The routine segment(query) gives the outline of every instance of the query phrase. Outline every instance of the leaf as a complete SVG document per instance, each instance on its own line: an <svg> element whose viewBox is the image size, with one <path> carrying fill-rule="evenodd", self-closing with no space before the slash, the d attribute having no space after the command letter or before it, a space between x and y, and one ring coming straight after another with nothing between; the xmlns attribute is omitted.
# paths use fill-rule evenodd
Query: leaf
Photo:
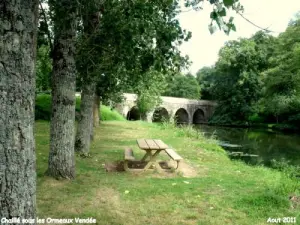
<svg viewBox="0 0 300 225"><path fill-rule="evenodd" d="M216 31L216 27L214 25L210 24L208 27L211 34L212 34Z"/></svg>
<svg viewBox="0 0 300 225"><path fill-rule="evenodd" d="M189 184L191 183L187 181L183 181L184 183Z"/></svg>
<svg viewBox="0 0 300 225"><path fill-rule="evenodd" d="M229 7L233 5L235 1L233 0L223 0L224 5L228 8Z"/></svg>
<svg viewBox="0 0 300 225"><path fill-rule="evenodd" d="M210 13L210 17L211 19L216 20L218 18L218 14L214 11Z"/></svg>
<svg viewBox="0 0 300 225"><path fill-rule="evenodd" d="M218 12L219 16L223 16L221 17L226 16L226 9L224 7L222 10Z"/></svg>
<svg viewBox="0 0 300 225"><path fill-rule="evenodd" d="M219 29L221 29L221 25L222 21L220 18L217 18L216 20L217 26L218 24Z"/></svg>
<svg viewBox="0 0 300 225"><path fill-rule="evenodd" d="M231 28L233 31L236 31L236 26L233 24L232 23Z"/></svg>
<svg viewBox="0 0 300 225"><path fill-rule="evenodd" d="M130 192L127 190L126 189L124 193L127 194Z"/></svg>

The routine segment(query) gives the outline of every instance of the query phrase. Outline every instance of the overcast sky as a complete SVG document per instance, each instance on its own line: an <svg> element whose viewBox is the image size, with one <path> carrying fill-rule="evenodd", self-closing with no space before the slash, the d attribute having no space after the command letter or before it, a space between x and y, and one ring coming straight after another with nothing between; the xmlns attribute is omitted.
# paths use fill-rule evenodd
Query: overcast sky
<svg viewBox="0 0 300 225"><path fill-rule="evenodd" d="M231 13L235 17L234 22L237 28L237 32L231 32L229 36L225 35L223 31L218 31L211 35L208 28L210 21L209 15L212 10L212 8L206 0L206 3L203 10L197 12L193 11L185 12L180 14L179 18L182 28L183 28L192 32L192 37L189 41L184 43L180 48L184 55L188 55L193 63L189 69L192 74L195 74L201 67L213 65L216 61L218 57L218 52L227 40L234 40L240 37L249 37L259 30L259 29L249 23L238 15ZM287 0L283 1L275 0L240 0L245 9L244 16L259 26L264 27L277 32L283 32L286 28L288 23L296 12L300 11L300 0ZM279 34L274 32L273 35L277 36Z"/></svg>

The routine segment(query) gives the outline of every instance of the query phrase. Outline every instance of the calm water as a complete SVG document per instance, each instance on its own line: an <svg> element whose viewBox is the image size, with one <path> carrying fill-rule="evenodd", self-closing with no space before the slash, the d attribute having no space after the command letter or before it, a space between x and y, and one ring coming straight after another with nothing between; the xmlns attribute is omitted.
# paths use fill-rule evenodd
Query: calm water
<svg viewBox="0 0 300 225"><path fill-rule="evenodd" d="M235 151L259 155L259 157L251 158L251 161L256 161L264 163L265 165L269 165L271 159L281 160L283 158L291 162L289 163L295 165L300 165L300 134L283 134L278 132L274 132L266 130L262 130L249 128L233 128L221 127L202 125L195 126L208 137L214 136L219 142L223 147L226 150L230 152L235 152Z"/></svg>

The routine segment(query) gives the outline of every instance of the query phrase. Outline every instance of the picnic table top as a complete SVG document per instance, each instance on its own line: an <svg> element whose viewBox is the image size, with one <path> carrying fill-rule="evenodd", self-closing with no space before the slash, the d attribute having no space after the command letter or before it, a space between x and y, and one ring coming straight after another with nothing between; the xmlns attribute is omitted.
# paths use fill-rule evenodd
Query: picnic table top
<svg viewBox="0 0 300 225"><path fill-rule="evenodd" d="M137 143L139 147L140 148L144 150L164 150L168 148L168 145L166 144L162 141L158 139L137 139Z"/></svg>

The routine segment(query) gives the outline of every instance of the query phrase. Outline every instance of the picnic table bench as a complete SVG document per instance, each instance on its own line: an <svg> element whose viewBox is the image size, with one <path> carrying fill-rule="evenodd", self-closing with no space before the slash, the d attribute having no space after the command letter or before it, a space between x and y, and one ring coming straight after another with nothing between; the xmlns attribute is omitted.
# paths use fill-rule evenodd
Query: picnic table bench
<svg viewBox="0 0 300 225"><path fill-rule="evenodd" d="M163 170L162 169L158 162L157 157L160 153L160 152L165 151L170 158L177 162L177 166L176 169L178 169L179 163L182 159L182 157L177 154L173 149L169 148L169 146L162 141L158 139L139 139L138 138L137 143L140 149L146 151L145 155L143 157L140 161L141 162L146 162L146 164L144 168L143 169L144 171L150 169L151 166L155 166L155 168L159 171ZM126 171L131 170L128 166L128 162L132 161L136 161L133 155L133 152L131 148L126 148L124 154L124 168Z"/></svg>

